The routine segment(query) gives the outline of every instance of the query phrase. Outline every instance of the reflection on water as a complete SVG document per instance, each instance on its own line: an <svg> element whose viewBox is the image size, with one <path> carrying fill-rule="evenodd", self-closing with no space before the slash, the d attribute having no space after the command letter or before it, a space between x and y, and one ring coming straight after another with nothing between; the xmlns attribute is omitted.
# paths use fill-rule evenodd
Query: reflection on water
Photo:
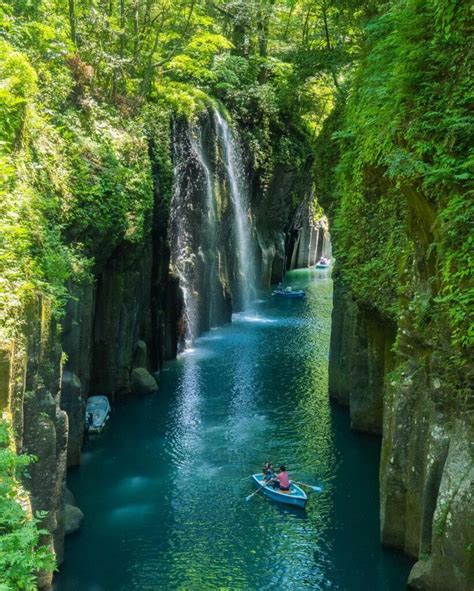
<svg viewBox="0 0 474 591"><path fill-rule="evenodd" d="M69 482L86 517L83 530L66 542L66 562L55 584L56 591L213 590L250 590L291 589L357 591L395 591L403 588L410 562L399 555L382 550L378 542L377 485L378 440L350 433L346 411L331 407L327 395L327 373L332 285L327 276L296 272L292 276L293 287L306 287L309 293L306 302L267 299L257 305L254 311L235 315L233 324L210 332L162 373L158 396L129 400L115 409L108 429L99 440L87 442L82 469L70 473ZM247 503L244 498L252 491L249 477L266 460L286 463L295 480L324 485L324 493L311 495L306 511L275 504L257 494Z"/></svg>

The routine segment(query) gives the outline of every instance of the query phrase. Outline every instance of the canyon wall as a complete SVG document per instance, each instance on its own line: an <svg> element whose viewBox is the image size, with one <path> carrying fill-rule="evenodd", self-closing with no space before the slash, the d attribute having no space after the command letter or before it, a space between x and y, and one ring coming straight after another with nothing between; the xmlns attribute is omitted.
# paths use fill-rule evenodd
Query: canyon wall
<svg viewBox="0 0 474 591"><path fill-rule="evenodd" d="M468 591L474 582L473 531L474 433L472 417L472 392L453 389L452 376L446 375L446 352L432 347L430 343L420 341L410 327L409 314L402 319L396 331L392 321L383 318L374 310L356 303L336 272L329 371L331 396L338 402L349 406L352 429L383 435L380 471L381 521L381 540L384 545L400 548L417 560L409 579L410 588L426 591ZM396 339L398 347L393 351Z"/></svg>
<svg viewBox="0 0 474 591"><path fill-rule="evenodd" d="M447 319L435 309L435 299L439 291L438 267L432 245L437 238L433 235L435 212L421 196L411 191L403 196L407 203L406 216L407 255L399 262L399 282L403 289L396 317L377 304L376 292L380 284L372 277L372 302L365 296L355 274L348 273L344 267L347 263L343 254L334 271L334 299L329 370L330 395L336 401L349 407L352 429L382 435L380 478L381 541L384 545L401 549L417 561L409 577L409 587L421 591L469 591L474 584L473 522L474 440L472 376L469 363L463 362L453 345ZM337 252L339 235L336 231L335 246ZM386 192L382 183L379 196Z"/></svg>

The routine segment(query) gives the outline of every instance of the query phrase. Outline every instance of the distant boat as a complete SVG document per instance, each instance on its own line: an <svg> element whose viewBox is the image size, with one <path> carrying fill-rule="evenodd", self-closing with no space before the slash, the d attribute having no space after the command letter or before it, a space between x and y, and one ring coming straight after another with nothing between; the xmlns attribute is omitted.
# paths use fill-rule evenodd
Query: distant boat
<svg viewBox="0 0 474 591"><path fill-rule="evenodd" d="M320 269L325 269L329 267L330 265L328 258L322 257L321 258L315 265L315 268Z"/></svg>
<svg viewBox="0 0 474 591"><path fill-rule="evenodd" d="M88 397L85 414L85 421L86 427L89 432L100 432L105 425L106 421L108 420L111 408L108 398L102 395Z"/></svg>
<svg viewBox="0 0 474 591"><path fill-rule="evenodd" d="M308 498L302 488L291 482L289 491L283 491L278 489L274 489L272 485L264 486L263 475L261 473L252 475L252 481L255 487L261 488L261 491L264 495L272 500L282 503L304 508L307 502Z"/></svg>
<svg viewBox="0 0 474 591"><path fill-rule="evenodd" d="M272 296L276 296L295 299L296 298L303 298L306 296L306 292L302 290L292 290L291 287L288 287L284 289L281 288L277 289L272 292Z"/></svg>

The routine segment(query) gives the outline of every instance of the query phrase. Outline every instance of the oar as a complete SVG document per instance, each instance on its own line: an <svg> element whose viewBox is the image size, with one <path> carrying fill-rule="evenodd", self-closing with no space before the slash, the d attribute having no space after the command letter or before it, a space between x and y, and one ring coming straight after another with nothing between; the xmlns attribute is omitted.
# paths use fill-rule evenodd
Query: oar
<svg viewBox="0 0 474 591"><path fill-rule="evenodd" d="M322 492L323 490L323 488L319 486L315 486L300 482L296 481L293 481L295 484L306 487L310 488L312 491L317 492Z"/></svg>
<svg viewBox="0 0 474 591"><path fill-rule="evenodd" d="M249 495L247 496L245 500L248 501L255 495L258 493L269 484L270 481L267 481L255 491Z"/></svg>

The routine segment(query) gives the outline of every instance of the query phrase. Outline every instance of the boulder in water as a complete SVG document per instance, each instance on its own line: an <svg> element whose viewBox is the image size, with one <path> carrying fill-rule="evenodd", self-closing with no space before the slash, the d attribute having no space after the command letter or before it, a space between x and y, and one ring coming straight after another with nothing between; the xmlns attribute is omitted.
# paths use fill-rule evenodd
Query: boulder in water
<svg viewBox="0 0 474 591"><path fill-rule="evenodd" d="M65 504L64 511L64 531L66 535L70 534L78 530L81 526L84 516L83 512L77 507L73 505Z"/></svg>
<svg viewBox="0 0 474 591"><path fill-rule="evenodd" d="M155 379L147 369L140 367L132 370L130 378L130 382L131 388L132 393L140 395L152 393L157 391L158 387Z"/></svg>
<svg viewBox="0 0 474 591"><path fill-rule="evenodd" d="M146 367L147 363L146 364L147 358L147 347L145 341L138 340L135 349L133 359L133 368L142 368Z"/></svg>

